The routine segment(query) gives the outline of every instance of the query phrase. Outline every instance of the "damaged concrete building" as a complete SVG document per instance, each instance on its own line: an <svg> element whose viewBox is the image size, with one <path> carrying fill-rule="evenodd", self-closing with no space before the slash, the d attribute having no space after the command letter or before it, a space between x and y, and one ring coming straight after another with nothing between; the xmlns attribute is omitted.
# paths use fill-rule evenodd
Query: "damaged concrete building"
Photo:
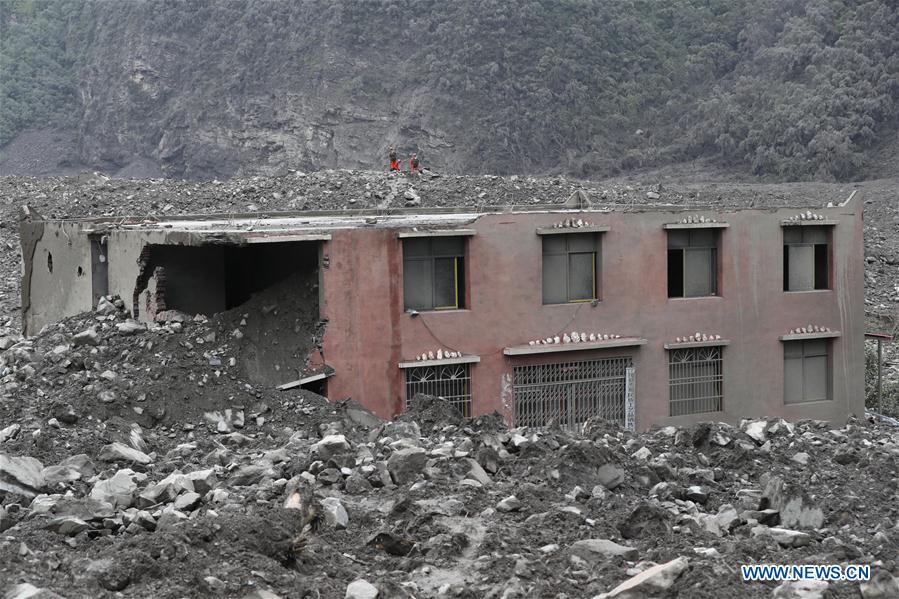
<svg viewBox="0 0 899 599"><path fill-rule="evenodd" d="M468 416L497 410L515 425L576 424L597 416L631 428L766 416L840 421L863 412L864 330L862 204L857 196L828 208L688 208L672 206L596 206L577 194L566 204L468 209L364 210L150 218L131 217L48 221L26 209L22 220L24 325L28 335L63 317L92 309L103 295L120 295L139 321L160 320L177 313L212 315L237 310L257 298L259 308L245 315L268 327L248 369L255 378L286 387L311 385L333 400L351 396L385 418L399 412L418 391L446 397ZM294 302L266 302L273 289Z"/></svg>

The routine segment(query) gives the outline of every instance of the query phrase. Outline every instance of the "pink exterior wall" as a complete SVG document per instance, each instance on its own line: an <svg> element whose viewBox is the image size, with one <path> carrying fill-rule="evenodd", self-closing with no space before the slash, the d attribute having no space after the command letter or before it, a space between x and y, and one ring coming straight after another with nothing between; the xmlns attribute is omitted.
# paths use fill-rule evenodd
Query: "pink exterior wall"
<svg viewBox="0 0 899 599"><path fill-rule="evenodd" d="M481 362L471 366L474 415L497 410L510 417L512 365L587 358L632 355L636 371L637 428L704 420L738 421L741 417L775 416L837 420L863 412L864 317L861 201L856 200L845 206L815 211L837 222L832 235L831 290L795 293L782 291L782 221L799 210L746 210L730 212L534 213L486 214L465 227L477 231L468 241L466 260L468 308L456 311L424 312L415 318L403 312L402 243L395 230L379 228L334 231L322 250L330 265L323 273L323 314L329 321L324 340L324 359L337 370L327 385L332 401L351 395L384 417L400 411L404 398L404 374L397 364L440 346L480 356ZM601 301L596 304L542 305L542 244L534 229L551 225L563 218L579 218L612 228L601 236ZM667 354L662 345L697 331L721 336L732 341L724 350L724 412L668 418ZM702 215L731 224L720 235L719 297L679 299L667 298L667 233L661 226L690 214ZM789 406L783 405L783 349L778 337L807 324L826 326L843 334L832 342L833 400ZM503 348L572 330L605 332L648 339L648 345L632 348L511 357L503 355Z"/></svg>

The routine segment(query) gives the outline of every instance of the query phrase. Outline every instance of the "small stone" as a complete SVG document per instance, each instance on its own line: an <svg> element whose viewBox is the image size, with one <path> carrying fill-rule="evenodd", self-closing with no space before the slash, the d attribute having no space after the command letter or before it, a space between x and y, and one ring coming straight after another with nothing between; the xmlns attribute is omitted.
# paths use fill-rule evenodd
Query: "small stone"
<svg viewBox="0 0 899 599"><path fill-rule="evenodd" d="M620 545L610 540L604 539L588 539L578 541L572 544L569 550L571 555L575 555L589 564L596 564L615 557L620 557L626 560L631 561L636 560L638 556L638 552L636 548Z"/></svg>
<svg viewBox="0 0 899 599"><path fill-rule="evenodd" d="M109 462L116 462L120 461L127 462L134 462L146 465L152 461L148 455L140 451L118 442L116 442L102 447L99 455L99 459Z"/></svg>
<svg viewBox="0 0 899 599"><path fill-rule="evenodd" d="M194 510L200 503L202 498L200 494L195 492L188 492L177 497L174 502L174 509L185 512Z"/></svg>
<svg viewBox="0 0 899 599"><path fill-rule="evenodd" d="M347 528L349 521L348 514L345 508L339 499L332 497L328 497L321 501L322 509L326 523L339 530Z"/></svg>
<svg viewBox="0 0 899 599"><path fill-rule="evenodd" d="M801 581L786 581L775 588L772 594L773 599L824 599L827 590L829 586L828 582L821 580L805 580Z"/></svg>
<svg viewBox="0 0 899 599"><path fill-rule="evenodd" d="M808 464L810 458L809 454L804 452L800 452L792 456L791 460L799 464L804 466Z"/></svg>
<svg viewBox="0 0 899 599"><path fill-rule="evenodd" d="M507 513L520 510L522 506L522 502L513 495L500 501L496 506L497 511Z"/></svg>
<svg viewBox="0 0 899 599"><path fill-rule="evenodd" d="M379 591L374 585L363 579L357 579L349 584L347 587L344 599L377 599L379 595Z"/></svg>

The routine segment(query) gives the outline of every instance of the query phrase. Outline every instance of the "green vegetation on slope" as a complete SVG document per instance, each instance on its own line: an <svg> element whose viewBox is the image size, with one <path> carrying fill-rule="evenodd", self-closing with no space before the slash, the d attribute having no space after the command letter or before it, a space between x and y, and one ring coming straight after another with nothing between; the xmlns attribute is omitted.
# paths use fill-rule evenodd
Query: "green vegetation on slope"
<svg viewBox="0 0 899 599"><path fill-rule="evenodd" d="M7 142L18 132L30 126L65 116L75 107L72 63L66 49L66 40L69 24L79 15L81 0L50 1L38 0L0 0L0 144Z"/></svg>
<svg viewBox="0 0 899 599"><path fill-rule="evenodd" d="M410 91L427 96L432 110L440 111L458 146L470 148L472 170L515 172L565 170L586 177L704 157L777 179L848 179L858 175L874 145L896 133L899 104L899 10L896 0L534 0L517 2L493 0L416 0L271 2L260 0L210 0L88 3L83 13L72 0L18 2L4 3L2 59L3 104L0 108L0 143L24 126L47 117L71 98L70 56L82 57L119 51L95 47L106 39L126 40L151 35L175 49L181 86L169 90L183 105L204 106L269 89L276 104L286 92L318 93L339 107L347 101L404 102ZM80 77L93 77L89 65L79 70ZM81 19L75 34L70 22Z"/></svg>

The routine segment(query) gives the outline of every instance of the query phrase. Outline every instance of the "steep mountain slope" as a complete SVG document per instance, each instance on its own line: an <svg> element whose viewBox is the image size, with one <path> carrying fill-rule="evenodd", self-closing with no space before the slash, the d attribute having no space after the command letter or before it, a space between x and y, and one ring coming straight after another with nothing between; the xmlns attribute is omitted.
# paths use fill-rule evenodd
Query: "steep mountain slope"
<svg viewBox="0 0 899 599"><path fill-rule="evenodd" d="M381 168L388 144L395 143L403 156L418 150L427 165L451 172L562 173L593 177L700 158L776 180L852 179L868 172L879 147L896 134L899 87L899 11L894 0L735 0L611 1L385 0L376 2L224 0L104 2L14 0L3 5L0 21L4 37L0 75L6 97L0 109L0 144L27 126L41 126L52 111L77 123L78 161L113 172L137 160L154 162L167 176L205 178L317 168ZM18 77L39 56L42 63L28 72L60 76Z"/></svg>

